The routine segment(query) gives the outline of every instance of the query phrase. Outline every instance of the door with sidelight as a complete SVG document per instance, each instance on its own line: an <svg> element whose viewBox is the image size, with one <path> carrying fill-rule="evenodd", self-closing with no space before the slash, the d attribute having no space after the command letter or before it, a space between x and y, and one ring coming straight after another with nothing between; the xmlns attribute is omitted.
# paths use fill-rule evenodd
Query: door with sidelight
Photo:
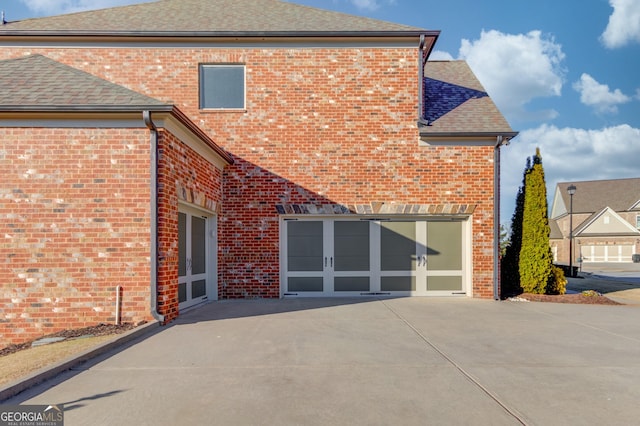
<svg viewBox="0 0 640 426"><path fill-rule="evenodd" d="M206 301L211 290L211 273L216 267L208 261L210 250L209 237L209 217L198 211L182 207L178 214L178 292L179 308L183 309L201 302Z"/></svg>

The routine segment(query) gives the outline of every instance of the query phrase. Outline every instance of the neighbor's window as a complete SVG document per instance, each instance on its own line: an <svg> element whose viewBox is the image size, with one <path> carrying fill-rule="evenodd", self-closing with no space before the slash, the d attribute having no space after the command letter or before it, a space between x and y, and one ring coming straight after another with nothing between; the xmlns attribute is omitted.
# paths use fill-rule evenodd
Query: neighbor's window
<svg viewBox="0 0 640 426"><path fill-rule="evenodd" d="M640 215L637 215L636 218L636 226L639 230L640 228Z"/></svg>
<svg viewBox="0 0 640 426"><path fill-rule="evenodd" d="M245 109L245 66L237 64L204 64L200 66L200 109Z"/></svg>

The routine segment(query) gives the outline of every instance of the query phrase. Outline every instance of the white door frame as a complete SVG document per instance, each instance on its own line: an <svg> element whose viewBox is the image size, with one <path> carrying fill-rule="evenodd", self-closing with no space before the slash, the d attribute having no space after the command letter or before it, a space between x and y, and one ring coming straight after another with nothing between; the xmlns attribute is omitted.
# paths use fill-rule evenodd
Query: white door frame
<svg viewBox="0 0 640 426"><path fill-rule="evenodd" d="M200 207L185 203L180 202L178 208L178 213L186 214L188 219L186 233L187 240L186 249L186 255L190 259L191 251L190 241L191 239L191 221L190 217L196 217L204 219L205 225L204 235L205 247L205 272L201 274L191 275L191 271L189 265L187 265L187 275L178 277L178 284L205 279L205 295L195 298L191 298L191 287L187 284L187 297L186 301L179 303L179 309L181 310L206 301L218 299L217 272L217 217L214 213Z"/></svg>

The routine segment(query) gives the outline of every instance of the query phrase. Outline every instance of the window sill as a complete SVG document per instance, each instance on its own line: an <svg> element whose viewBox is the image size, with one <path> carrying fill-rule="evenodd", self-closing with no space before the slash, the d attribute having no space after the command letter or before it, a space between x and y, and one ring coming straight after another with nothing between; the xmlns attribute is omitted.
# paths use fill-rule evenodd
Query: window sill
<svg viewBox="0 0 640 426"><path fill-rule="evenodd" d="M222 108L218 109L214 108L200 108L199 111L203 113L247 113L247 109L243 108L234 109L232 108Z"/></svg>

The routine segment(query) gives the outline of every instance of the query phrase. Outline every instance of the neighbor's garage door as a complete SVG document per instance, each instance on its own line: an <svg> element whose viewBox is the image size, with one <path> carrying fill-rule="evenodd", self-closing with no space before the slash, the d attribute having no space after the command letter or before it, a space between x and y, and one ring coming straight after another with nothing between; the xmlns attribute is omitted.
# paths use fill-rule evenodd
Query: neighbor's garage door
<svg viewBox="0 0 640 426"><path fill-rule="evenodd" d="M588 246L581 246L581 255L583 262L632 262L633 245L594 245Z"/></svg>
<svg viewBox="0 0 640 426"><path fill-rule="evenodd" d="M283 296L343 296L381 294L396 295L439 295L466 294L468 286L465 257L467 252L466 221L408 220L368 220L356 219L346 220L315 218L295 218L283 220L281 265L283 273Z"/></svg>

